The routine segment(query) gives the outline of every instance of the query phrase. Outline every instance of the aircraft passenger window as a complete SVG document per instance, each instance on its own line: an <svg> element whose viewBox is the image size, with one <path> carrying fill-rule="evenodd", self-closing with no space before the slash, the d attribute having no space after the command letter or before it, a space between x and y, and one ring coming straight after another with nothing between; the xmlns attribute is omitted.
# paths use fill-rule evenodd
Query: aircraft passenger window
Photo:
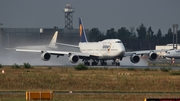
<svg viewBox="0 0 180 101"><path fill-rule="evenodd" d="M114 43L121 43L121 41L117 41Z"/></svg>

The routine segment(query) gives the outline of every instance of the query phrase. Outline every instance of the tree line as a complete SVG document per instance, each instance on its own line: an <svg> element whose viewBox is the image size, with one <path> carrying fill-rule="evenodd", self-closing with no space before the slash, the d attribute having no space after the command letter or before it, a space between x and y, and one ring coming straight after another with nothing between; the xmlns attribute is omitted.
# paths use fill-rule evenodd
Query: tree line
<svg viewBox="0 0 180 101"><path fill-rule="evenodd" d="M143 25L145 24L141 24L138 28L131 27L130 29L125 28L127 27L122 27L116 31L114 28L109 29L105 32L107 33L103 33L97 28L93 28L89 31L88 38L89 41L92 42L100 41L104 39L118 39L122 40L123 43L126 42L125 44L126 48L130 48L128 49L133 50L132 48L137 48L137 50L140 50L136 47L140 47L139 46L135 45L134 47L134 42L140 44L140 45L141 50L142 48L141 46L148 46L147 45L151 44L151 46L152 47L147 47L154 49L155 45L164 45L173 43L173 30L170 28L169 28L167 33L162 33L160 28L157 32L152 31L151 25L149 28L147 28ZM178 35L178 39L180 39L180 30L177 31ZM178 44L180 41L180 40L178 40ZM154 43L153 46L152 43L153 43ZM174 36L176 36L175 34ZM131 42L131 46L130 44Z"/></svg>

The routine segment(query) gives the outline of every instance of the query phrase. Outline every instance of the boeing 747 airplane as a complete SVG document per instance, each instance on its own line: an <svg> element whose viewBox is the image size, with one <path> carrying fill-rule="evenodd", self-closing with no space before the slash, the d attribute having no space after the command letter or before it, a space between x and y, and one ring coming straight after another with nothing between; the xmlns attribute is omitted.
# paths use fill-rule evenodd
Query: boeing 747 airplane
<svg viewBox="0 0 180 101"><path fill-rule="evenodd" d="M176 59L180 59L180 50L176 49L171 49L173 50L165 51L165 54L162 56L166 58L171 58L172 60L172 58Z"/></svg>
<svg viewBox="0 0 180 101"><path fill-rule="evenodd" d="M126 53L125 48L121 40L119 39L106 39L102 41L96 42L88 42L82 21L81 17L80 19L79 17L79 24L80 36L81 42L80 40L78 47L77 45L73 45L61 43L58 43L56 44L79 48L81 52L62 51L43 50L34 50L28 49L16 48L16 51L33 52L37 52L41 53L41 57L44 61L48 61L51 57L51 55L57 55L57 57L61 56L68 55L70 63L76 63L80 60L78 59L82 59L85 65L96 65L100 62L101 65L107 65L106 59L107 60L113 60L118 59L117 58L121 60L124 58L122 57L130 56L130 61L133 63L138 63L140 60L140 56L145 55L147 55L151 61L155 60L157 57L157 56L156 52L160 52L165 50L151 50L139 51L127 52ZM92 60L92 62L89 61Z"/></svg>
<svg viewBox="0 0 180 101"><path fill-rule="evenodd" d="M162 55L162 59L163 58L170 60L169 62L172 64L176 63L175 62L175 59L180 59L180 50L178 49L171 49L167 51L164 51L166 52Z"/></svg>

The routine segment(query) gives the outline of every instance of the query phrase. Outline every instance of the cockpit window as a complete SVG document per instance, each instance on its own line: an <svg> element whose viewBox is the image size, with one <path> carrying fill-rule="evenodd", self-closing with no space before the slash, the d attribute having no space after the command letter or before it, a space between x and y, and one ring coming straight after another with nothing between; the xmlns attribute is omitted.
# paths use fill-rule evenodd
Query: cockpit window
<svg viewBox="0 0 180 101"><path fill-rule="evenodd" d="M114 43L121 43L121 41L117 41Z"/></svg>

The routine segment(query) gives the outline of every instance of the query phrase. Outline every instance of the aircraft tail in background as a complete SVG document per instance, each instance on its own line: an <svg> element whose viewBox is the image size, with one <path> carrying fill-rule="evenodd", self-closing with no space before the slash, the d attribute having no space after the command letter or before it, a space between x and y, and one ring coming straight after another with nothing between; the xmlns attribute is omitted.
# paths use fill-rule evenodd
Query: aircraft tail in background
<svg viewBox="0 0 180 101"><path fill-rule="evenodd" d="M57 49L56 43L58 34L58 31L56 31L53 36L49 44L45 45L41 45L27 46L18 46L14 48L4 48L10 50L22 49L29 50L27 49L36 50L40 50L38 49L43 50L56 49Z"/></svg>
<svg viewBox="0 0 180 101"><path fill-rule="evenodd" d="M56 43L58 34L58 31L56 31L53 36L53 37L50 42L49 45L49 47L56 47Z"/></svg>
<svg viewBox="0 0 180 101"><path fill-rule="evenodd" d="M79 30L80 38L80 42L88 42L87 39L86 34L84 28L83 23L81 18L79 18Z"/></svg>

